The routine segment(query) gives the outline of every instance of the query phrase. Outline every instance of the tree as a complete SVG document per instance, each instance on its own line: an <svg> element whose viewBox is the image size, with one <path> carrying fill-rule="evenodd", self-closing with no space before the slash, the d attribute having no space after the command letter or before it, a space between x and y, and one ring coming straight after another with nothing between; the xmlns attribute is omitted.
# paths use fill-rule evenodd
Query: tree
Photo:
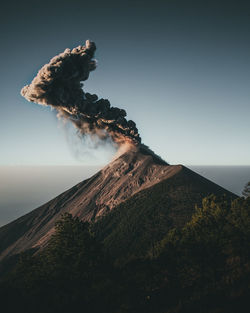
<svg viewBox="0 0 250 313"><path fill-rule="evenodd" d="M9 279L4 284L2 289L8 291L4 298L0 297L1 302L6 299L14 297L15 301L11 301L9 312L22 312L55 313L78 312L80 308L84 308L84 312L99 312L102 304L106 295L103 290L110 290L107 286L106 261L102 252L102 245L97 242L90 231L89 223L84 222L68 213L64 213L59 221L55 224L55 231L46 247L34 255L27 253L22 254L14 272L10 274ZM97 296L99 301L95 301Z"/></svg>
<svg viewBox="0 0 250 313"><path fill-rule="evenodd" d="M95 267L100 260L101 248L100 244L96 241L89 228L89 223L82 221L68 213L64 213L59 221L55 224L55 232L50 240L47 248L45 249L44 254L47 263L56 268L62 270L65 275L65 266L68 271L70 267L73 271L82 271L83 268L90 270L90 267Z"/></svg>
<svg viewBox="0 0 250 313"><path fill-rule="evenodd" d="M64 213L59 221L55 224L55 232L50 240L47 248L41 253L42 267L45 273L46 281L52 297L51 301L55 306L55 311L65 312L74 311L81 307L85 307L85 311L95 311L92 304L95 304L94 295L98 292L100 277L103 272L100 269L105 262L102 252L102 246L95 239L90 230L89 223L84 222L68 213ZM57 302L60 298L60 303Z"/></svg>
<svg viewBox="0 0 250 313"><path fill-rule="evenodd" d="M242 190L242 194L245 198L250 197L250 180L245 186L243 192Z"/></svg>
<svg viewBox="0 0 250 313"><path fill-rule="evenodd" d="M231 202L225 199L219 199L211 195L210 197L203 199L202 206L197 208L190 221L182 229L176 230L171 230L167 236L159 243L159 259L164 266L159 270L169 274L168 279L171 285L171 279L177 284L177 288L174 294L178 294L178 303L182 303L183 307L179 312L217 312L221 313L230 312L247 312L243 309L249 307L250 277L250 197L246 198L238 198ZM170 272L170 266L172 260L172 267Z"/></svg>

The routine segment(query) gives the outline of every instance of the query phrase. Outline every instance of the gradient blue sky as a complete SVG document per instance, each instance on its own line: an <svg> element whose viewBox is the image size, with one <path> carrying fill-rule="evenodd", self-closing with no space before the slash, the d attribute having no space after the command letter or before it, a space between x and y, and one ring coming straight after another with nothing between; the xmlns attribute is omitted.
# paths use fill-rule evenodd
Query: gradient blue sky
<svg viewBox="0 0 250 313"><path fill-rule="evenodd" d="M0 138L1 144L0 165L59 165L94 164L105 163L112 157L113 151L102 149L97 152L90 152L80 145L69 131L64 129L50 109L28 102L20 96L20 89L31 81L42 65L46 63L55 55L69 48L82 44L89 38L97 43L98 68L85 83L85 90L110 100L111 104L127 110L128 117L136 122L143 141L147 145L171 164L200 165L250 165L250 37L250 5L248 1L158 1L78 1L19 1L15 0L2 3L0 15L1 36L0 81L1 85L0 102Z"/></svg>

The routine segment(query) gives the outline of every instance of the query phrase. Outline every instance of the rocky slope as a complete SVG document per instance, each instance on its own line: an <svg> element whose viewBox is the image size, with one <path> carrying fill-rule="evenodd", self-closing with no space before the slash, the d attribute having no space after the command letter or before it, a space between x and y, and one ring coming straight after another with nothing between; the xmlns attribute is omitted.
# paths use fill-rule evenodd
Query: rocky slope
<svg viewBox="0 0 250 313"><path fill-rule="evenodd" d="M0 228L0 259L18 253L27 249L45 246L53 231L55 223L63 212L70 212L72 215L77 216L83 220L95 220L101 216L105 215L115 207L129 199L138 193L144 190L146 194L154 185L168 180L173 177L184 177L173 181L171 184L172 195L176 193L175 197L183 198L184 191L184 198L188 197L190 205L194 206L201 197L211 193L225 193L232 197L233 195L221 187L200 176L180 165L169 165L143 145L138 146L140 147L130 149L109 164L100 171L90 178L78 184L47 203L16 220ZM179 188L182 184L186 185L184 189ZM181 205L180 209L183 210L185 205ZM191 188L195 183L195 191Z"/></svg>

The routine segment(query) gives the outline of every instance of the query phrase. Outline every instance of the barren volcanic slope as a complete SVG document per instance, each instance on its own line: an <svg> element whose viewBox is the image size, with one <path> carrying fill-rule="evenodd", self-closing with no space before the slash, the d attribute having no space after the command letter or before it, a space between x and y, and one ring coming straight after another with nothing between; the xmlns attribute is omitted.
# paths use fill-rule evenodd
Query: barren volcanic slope
<svg viewBox="0 0 250 313"><path fill-rule="evenodd" d="M1 259L8 256L18 253L24 250L45 245L48 239L53 232L55 222L63 212L70 212L73 216L78 216L83 220L95 220L96 218L106 214L115 207L129 199L139 192L144 191L144 198L148 194L151 198L150 190L157 184L170 180L171 184L171 193L177 199L189 199L189 204L193 206L204 196L211 193L225 193L229 196L234 196L221 187L200 176L180 165L170 166L146 147L140 144L137 148L133 147L113 161L92 177L78 184L47 203L18 219L0 228L0 247ZM182 203L180 209L184 210L185 205ZM181 178L173 180L174 177ZM185 188L179 187L185 185Z"/></svg>

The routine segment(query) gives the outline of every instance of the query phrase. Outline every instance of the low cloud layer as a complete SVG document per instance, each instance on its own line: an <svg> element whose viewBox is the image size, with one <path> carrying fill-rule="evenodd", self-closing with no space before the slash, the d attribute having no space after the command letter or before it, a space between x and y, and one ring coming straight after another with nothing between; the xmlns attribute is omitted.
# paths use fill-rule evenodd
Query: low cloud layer
<svg viewBox="0 0 250 313"><path fill-rule="evenodd" d="M139 144L141 140L135 123L131 120L126 120L126 111L110 105L109 101L105 99L98 99L98 95L86 93L82 90L83 85L83 81L87 80L91 71L95 70L97 62L93 59L96 48L95 43L87 40L85 46L79 46L71 50L67 49L62 53L52 58L50 62L42 67L30 85L26 85L21 91L21 95L29 101L35 102L39 104L54 107L58 112L58 116L65 118L71 121L82 135L88 134L97 136L102 140L110 138L119 146L124 143Z"/></svg>

